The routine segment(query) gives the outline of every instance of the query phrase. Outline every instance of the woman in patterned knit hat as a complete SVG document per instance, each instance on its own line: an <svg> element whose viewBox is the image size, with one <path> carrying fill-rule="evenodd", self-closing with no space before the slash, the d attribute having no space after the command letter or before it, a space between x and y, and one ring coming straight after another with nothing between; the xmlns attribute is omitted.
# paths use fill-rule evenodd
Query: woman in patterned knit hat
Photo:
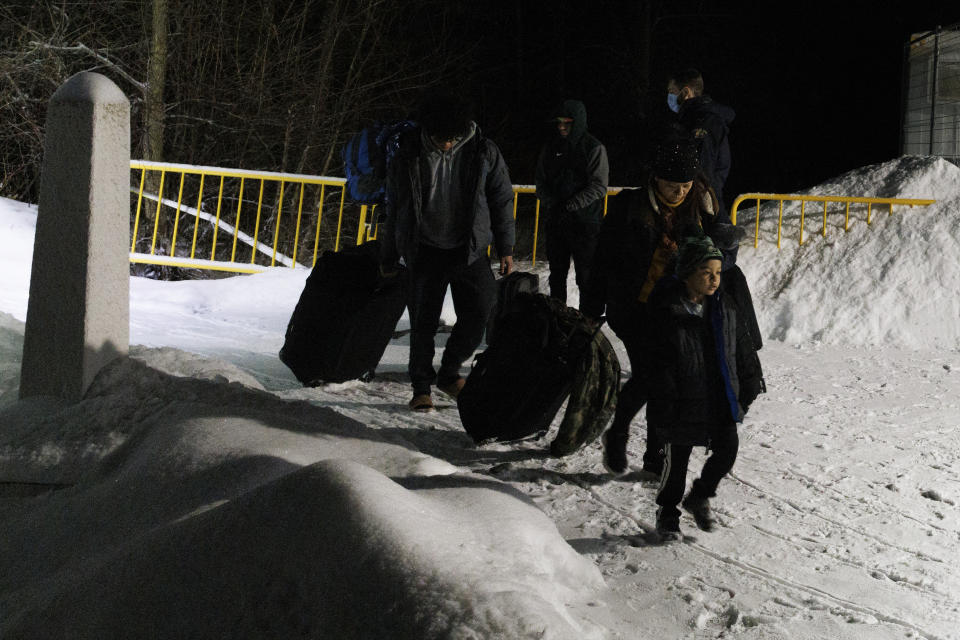
<svg viewBox="0 0 960 640"><path fill-rule="evenodd" d="M630 424L647 401L646 360L643 347L647 326L646 303L655 284L660 278L673 272L679 240L691 230L729 236L729 222L705 176L700 171L695 141L689 136L673 130L658 146L650 178L644 188L627 189L610 198L588 287L581 294L581 309L586 315L597 318L605 314L610 326L625 345L630 362L631 377L621 389L615 416L610 427L603 437L604 449L603 462L608 471L618 476L628 472L627 447ZM649 427L642 469L649 477L659 477L663 468L662 447Z"/></svg>

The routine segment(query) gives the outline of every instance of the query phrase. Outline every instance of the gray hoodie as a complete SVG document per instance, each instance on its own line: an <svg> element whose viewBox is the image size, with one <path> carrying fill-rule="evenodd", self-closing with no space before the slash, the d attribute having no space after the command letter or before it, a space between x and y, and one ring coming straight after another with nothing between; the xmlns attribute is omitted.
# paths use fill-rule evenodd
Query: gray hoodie
<svg viewBox="0 0 960 640"><path fill-rule="evenodd" d="M454 190L462 180L461 191L452 197L460 198L460 210L451 212L464 226L459 245L465 248L464 257L466 265L486 255L488 245L493 243L499 256L512 256L516 225L513 215L514 196L507 167L497 145L483 136L478 126L472 136L461 141L458 151L451 158L454 164L450 168L458 178L449 184ZM437 242L437 234L424 228L426 224L425 199L438 196L423 176L430 166L421 134L415 130L402 137L399 148L388 168L386 212L381 231L381 264L391 268L401 257L406 265L414 264L418 248L428 237ZM440 209L435 206L433 211L439 215ZM449 237L457 235L454 231Z"/></svg>
<svg viewBox="0 0 960 640"><path fill-rule="evenodd" d="M465 207L462 196L468 192L460 182L464 174L462 164L465 160L460 152L476 133L476 124L472 122L468 133L462 138L448 151L440 151L425 132L420 136L423 147L422 164L422 175L425 190L420 229L421 240L424 244L444 249L449 249L464 245L470 232L471 218Z"/></svg>

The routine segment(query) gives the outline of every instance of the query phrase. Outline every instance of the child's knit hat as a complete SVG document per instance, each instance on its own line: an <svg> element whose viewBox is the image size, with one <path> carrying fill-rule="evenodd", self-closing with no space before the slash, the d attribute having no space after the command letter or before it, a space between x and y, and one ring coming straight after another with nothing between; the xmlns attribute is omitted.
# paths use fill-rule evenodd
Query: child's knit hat
<svg viewBox="0 0 960 640"><path fill-rule="evenodd" d="M720 251L709 237L705 235L685 236L680 242L676 266L676 274L682 280L695 271L699 265L708 260L717 259L722 261L723 257Z"/></svg>

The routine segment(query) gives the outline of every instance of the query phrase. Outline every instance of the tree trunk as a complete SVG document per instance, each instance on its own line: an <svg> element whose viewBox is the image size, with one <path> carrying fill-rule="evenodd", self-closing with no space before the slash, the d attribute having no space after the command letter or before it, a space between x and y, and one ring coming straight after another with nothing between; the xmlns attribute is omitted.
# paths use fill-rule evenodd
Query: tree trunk
<svg viewBox="0 0 960 640"><path fill-rule="evenodd" d="M143 158L149 161L164 161L164 119L165 111L164 96L167 61L168 11L168 0L152 0L150 30L150 47L147 64L147 83L144 95L144 141ZM136 241L136 251L149 251L152 232L156 228L157 245L155 249L157 254L169 254L168 231L170 225L168 221L172 219L169 209L164 213L163 207L155 206L152 202L143 209L149 224L143 225ZM145 192L160 194L160 172L148 171L144 183ZM168 181L163 187L169 187Z"/></svg>
<svg viewBox="0 0 960 640"><path fill-rule="evenodd" d="M151 38L147 74L147 86L145 98L144 113L145 143L146 147L144 155L146 160L162 161L164 156L164 96L167 61L168 11L168 0L152 0Z"/></svg>

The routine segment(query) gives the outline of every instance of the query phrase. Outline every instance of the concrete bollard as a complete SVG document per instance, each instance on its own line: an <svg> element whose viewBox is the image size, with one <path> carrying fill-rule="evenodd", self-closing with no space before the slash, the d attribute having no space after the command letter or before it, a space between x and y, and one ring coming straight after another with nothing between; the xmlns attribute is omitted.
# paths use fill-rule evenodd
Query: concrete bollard
<svg viewBox="0 0 960 640"><path fill-rule="evenodd" d="M130 130L129 101L113 82L101 74L86 72L72 76L54 93L48 106L38 212L21 371L20 398L43 395L55 396L71 402L81 399L94 377L105 364L129 351L129 196Z"/></svg>

